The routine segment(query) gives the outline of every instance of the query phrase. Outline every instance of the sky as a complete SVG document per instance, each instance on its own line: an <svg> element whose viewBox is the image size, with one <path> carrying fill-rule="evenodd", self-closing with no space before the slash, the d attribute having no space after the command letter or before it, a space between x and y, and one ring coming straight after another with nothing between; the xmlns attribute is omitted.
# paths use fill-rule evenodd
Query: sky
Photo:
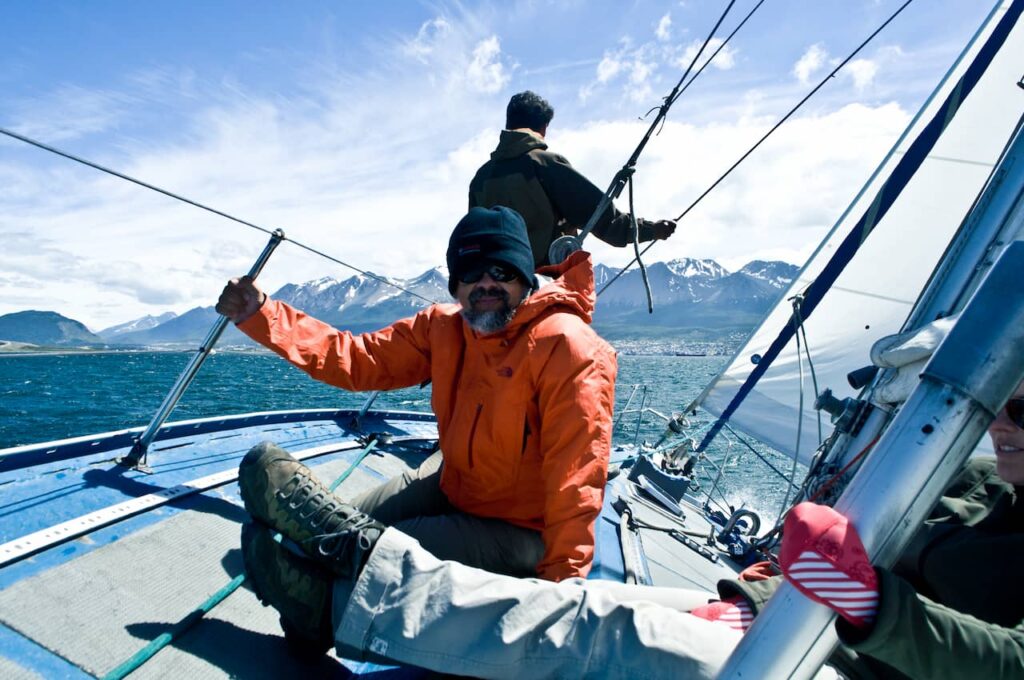
<svg viewBox="0 0 1024 680"><path fill-rule="evenodd" d="M556 108L547 143L604 190L646 132L655 108L675 85L728 4L723 0L424 2L120 1L70 2L15 0L0 7L0 127L50 145L299 241L363 270L405 279L442 265L449 232L466 210L468 182L496 144L508 97L527 88L543 95ZM245 273L268 240L263 233L7 137L0 139L0 314L30 309L57 311L98 330L139 317L213 304L226 279ZM801 263L831 227L993 7L985 0L916 0L785 125L680 222L676 235L648 251L647 262L712 257L731 271L756 258ZM673 107L636 166L635 197L638 216L674 219L902 3L891 0L766 0ZM267 290L324 277L346 278L355 272L285 242L272 257L260 279ZM587 239L596 261L622 267L633 254ZM755 0L737 0L716 35L722 40L755 5Z"/></svg>

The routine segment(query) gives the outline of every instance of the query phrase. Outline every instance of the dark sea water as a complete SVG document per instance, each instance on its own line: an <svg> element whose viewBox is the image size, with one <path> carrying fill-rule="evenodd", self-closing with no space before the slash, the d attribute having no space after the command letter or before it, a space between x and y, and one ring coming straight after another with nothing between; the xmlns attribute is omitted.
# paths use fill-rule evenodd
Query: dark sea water
<svg viewBox="0 0 1024 680"><path fill-rule="evenodd" d="M7 356L0 355L0 448L146 425L192 354L173 352ZM306 408L358 408L366 399L365 393L350 393L317 382L273 355L219 352L210 357L170 417L171 421L255 411ZM635 384L647 385L646 405L666 415L684 408L723 367L725 357L659 356L620 355L615 412L622 410ZM746 503L766 513L775 513L783 490L776 477L752 454L737 443L722 439L709 450L709 456L717 465L724 461L726 493L731 503ZM658 440L665 422L652 415L625 414L620 420L614 437L617 444ZM373 408L430 411L429 388L408 388L379 395ZM788 460L759 445L757 449L777 466L788 471ZM715 468L705 465L704 484L709 489ZM629 408L639 408L644 394L638 390Z"/></svg>

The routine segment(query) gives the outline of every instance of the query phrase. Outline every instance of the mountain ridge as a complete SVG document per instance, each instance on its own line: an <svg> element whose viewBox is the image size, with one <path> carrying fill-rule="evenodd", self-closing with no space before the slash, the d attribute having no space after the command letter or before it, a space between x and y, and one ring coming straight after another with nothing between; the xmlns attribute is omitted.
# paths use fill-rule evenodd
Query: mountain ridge
<svg viewBox="0 0 1024 680"><path fill-rule="evenodd" d="M646 267L656 313L649 314L641 272L636 268L625 273L598 298L593 324L597 331L610 337L662 335L674 329L724 335L754 326L797 274L799 268L786 262L754 260L733 273L711 259L682 258L665 262L653 262ZM428 300L450 301L446 272L438 266L408 280L359 274L343 279L324 277L299 284L287 283L271 295L341 329L362 332L374 330L421 310ZM157 316L149 315L104 329L95 335L76 320L60 318L77 325L63 336L55 330L57 321L51 319L51 336L59 341L41 343L28 339L32 334L9 335L17 324L5 320L22 312L0 316L0 339L73 347L78 337L87 345L172 347L200 343L218 316L212 306L194 308L176 316L170 312ZM230 324L221 341L221 346L253 346L252 342ZM599 292L619 271L598 263L595 267L595 281Z"/></svg>

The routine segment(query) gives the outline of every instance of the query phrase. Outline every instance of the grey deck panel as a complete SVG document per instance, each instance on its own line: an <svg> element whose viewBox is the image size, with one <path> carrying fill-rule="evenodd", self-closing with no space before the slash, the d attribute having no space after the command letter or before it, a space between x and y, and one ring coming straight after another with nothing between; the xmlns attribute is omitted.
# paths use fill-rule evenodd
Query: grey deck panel
<svg viewBox="0 0 1024 680"><path fill-rule="evenodd" d="M195 511L177 515L0 591L0 621L95 676L107 673L187 615L242 571L239 543L240 524L247 517L228 486L204 495ZM159 653L132 677L163 677L191 674L202 677L286 675L296 670L294 660L285 653L275 611L262 607L251 593L243 588L236 591L179 641ZM338 490L348 498L407 468L399 458L370 454ZM320 477L329 483L351 463L341 459L313 466ZM326 659L309 670L317 675L345 677L347 673L336 660Z"/></svg>
<svg viewBox="0 0 1024 680"><path fill-rule="evenodd" d="M641 529L640 533L649 569L654 585L661 586L703 590L713 593L717 592L716 585L719 579L735 578L740 567L723 555L718 562L714 563L664 532L651 529ZM684 509L685 521L674 520L666 514L658 511L630 496L628 501L636 519L644 523L664 528L673 527L695 532L705 536L712 530L711 524L694 508ZM698 536L690 536L699 544L703 544L705 540Z"/></svg>

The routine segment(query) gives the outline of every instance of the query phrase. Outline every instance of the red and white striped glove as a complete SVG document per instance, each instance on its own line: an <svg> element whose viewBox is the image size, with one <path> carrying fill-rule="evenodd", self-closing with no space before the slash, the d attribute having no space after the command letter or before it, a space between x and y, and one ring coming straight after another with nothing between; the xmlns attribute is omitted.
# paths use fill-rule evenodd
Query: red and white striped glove
<svg viewBox="0 0 1024 680"><path fill-rule="evenodd" d="M879 597L877 576L869 560L865 549L855 529L844 516L829 507L806 502L793 508L785 520L779 558L785 578L809 598L828 606L855 626L867 627L875 620Z"/></svg>
<svg viewBox="0 0 1024 680"><path fill-rule="evenodd" d="M693 609L690 613L695 616L714 622L724 624L737 631L744 632L749 628L754 618L753 612L746 600L739 596L722 601L716 601Z"/></svg>

